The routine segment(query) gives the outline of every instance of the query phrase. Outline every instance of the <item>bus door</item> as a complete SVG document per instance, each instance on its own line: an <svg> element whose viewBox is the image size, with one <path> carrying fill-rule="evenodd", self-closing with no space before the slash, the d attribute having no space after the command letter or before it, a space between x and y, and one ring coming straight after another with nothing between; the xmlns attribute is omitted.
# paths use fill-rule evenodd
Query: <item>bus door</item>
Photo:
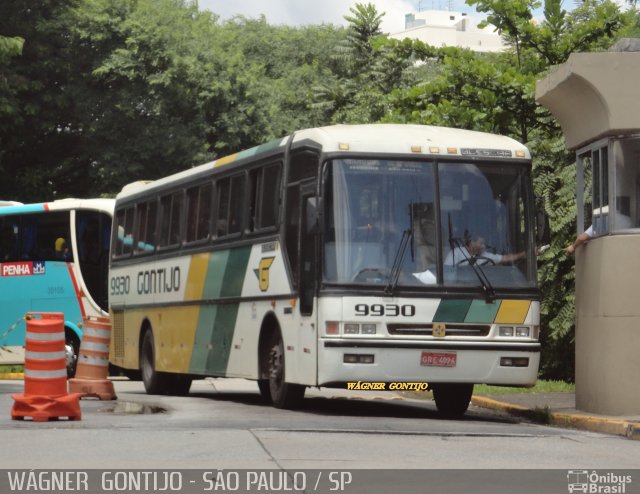
<svg viewBox="0 0 640 494"><path fill-rule="evenodd" d="M315 182L309 183L301 184L300 193L300 238L299 242L300 262L299 280L300 294L299 307L301 315L306 316L312 316L317 283L316 257L317 221L318 223L317 215Z"/></svg>
<svg viewBox="0 0 640 494"><path fill-rule="evenodd" d="M299 299L298 303L300 322L297 345L299 350L297 353L299 382L310 383L315 383L317 379L317 366L316 362L317 350L317 311L313 311L317 290L317 236L316 193L316 181L301 182L299 199L300 209L299 226L299 251L300 255L298 276L299 284Z"/></svg>
<svg viewBox="0 0 640 494"><path fill-rule="evenodd" d="M298 296L295 312L295 326L296 369L294 373L297 383L314 384L317 378L317 366L316 362L317 350L317 316L314 312L314 303L316 288L316 232L308 232L307 221L308 200L315 199L318 178L319 156L317 150L306 148L292 151L287 163L286 194L286 206L284 226L286 251L291 271L293 289L297 292Z"/></svg>

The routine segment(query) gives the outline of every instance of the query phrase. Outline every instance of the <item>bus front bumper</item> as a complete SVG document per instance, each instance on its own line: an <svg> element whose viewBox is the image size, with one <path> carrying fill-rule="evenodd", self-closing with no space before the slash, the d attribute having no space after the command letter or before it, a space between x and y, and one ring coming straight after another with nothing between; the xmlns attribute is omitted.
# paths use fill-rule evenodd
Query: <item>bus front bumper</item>
<svg viewBox="0 0 640 494"><path fill-rule="evenodd" d="M465 383L503 385L529 387L536 383L540 358L540 343L534 342L410 341L331 339L321 339L319 343L319 365L318 386L358 381L365 382L389 382Z"/></svg>

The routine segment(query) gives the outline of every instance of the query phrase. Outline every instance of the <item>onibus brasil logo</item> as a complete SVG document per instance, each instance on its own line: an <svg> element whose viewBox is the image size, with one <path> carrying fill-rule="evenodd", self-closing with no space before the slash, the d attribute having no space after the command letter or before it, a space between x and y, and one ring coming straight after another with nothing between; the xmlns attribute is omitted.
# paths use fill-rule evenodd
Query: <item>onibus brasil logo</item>
<svg viewBox="0 0 640 494"><path fill-rule="evenodd" d="M632 482L631 475L625 475L609 472L603 474L596 471L580 470L569 470L567 474L568 488L569 493L578 492L600 494L622 494L626 493L626 486Z"/></svg>

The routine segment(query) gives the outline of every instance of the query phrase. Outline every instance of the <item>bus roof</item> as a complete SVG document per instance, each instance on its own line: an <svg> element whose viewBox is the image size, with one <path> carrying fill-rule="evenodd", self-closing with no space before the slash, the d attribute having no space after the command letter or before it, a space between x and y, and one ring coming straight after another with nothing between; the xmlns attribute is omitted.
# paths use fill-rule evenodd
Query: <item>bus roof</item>
<svg viewBox="0 0 640 494"><path fill-rule="evenodd" d="M365 124L361 125L337 125L300 130L293 134L292 147L297 148L309 143L320 147L325 154L334 152L360 154L369 153L420 155L432 157L442 156L449 157L454 156L476 158L519 159L528 160L530 156L529 150L523 145L510 137L475 131L433 126L406 124ZM122 198L136 195L143 190L154 190L215 168L239 162L247 158L273 153L285 148L291 136L278 139L154 181L141 181L125 185L117 197Z"/></svg>
<svg viewBox="0 0 640 494"><path fill-rule="evenodd" d="M6 206L0 208L0 216L9 215L34 213L44 211L60 211L76 209L86 209L99 210L113 215L115 199L79 199L69 198L67 199L62 199L49 202L40 203L22 204L18 203L15 205Z"/></svg>
<svg viewBox="0 0 640 494"><path fill-rule="evenodd" d="M488 157L507 157L506 154L493 156L489 151L508 151L511 158L515 158L518 151L525 154L516 158L529 159L530 155L526 147L510 137L482 132L434 126L407 124L365 124L363 125L339 125L302 130L294 135L294 143L306 140L314 141L321 145L324 152L342 152L346 151L360 153L372 152L397 154L454 155L463 155L461 149L472 149L486 152L481 154Z"/></svg>

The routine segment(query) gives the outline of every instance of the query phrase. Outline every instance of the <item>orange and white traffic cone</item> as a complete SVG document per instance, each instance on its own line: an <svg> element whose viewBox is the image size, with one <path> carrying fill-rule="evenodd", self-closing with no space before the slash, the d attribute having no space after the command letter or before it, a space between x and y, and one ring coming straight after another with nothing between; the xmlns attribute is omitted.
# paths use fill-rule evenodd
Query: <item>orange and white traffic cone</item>
<svg viewBox="0 0 640 494"><path fill-rule="evenodd" d="M69 420L81 420L81 413L79 403L80 394L68 394L67 389L67 375L65 351L64 317L62 313L29 313L27 317L24 374L25 389L22 395L15 394L11 396L15 401L11 414L12 420L22 420L26 417L31 417L33 421L40 422L67 416Z"/></svg>
<svg viewBox="0 0 640 494"><path fill-rule="evenodd" d="M80 393L85 397L97 397L101 400L115 400L116 396L113 383L107 379L108 373L111 326L109 318L103 317L86 317L83 321L84 330L80 348L75 378L69 381L70 391Z"/></svg>

